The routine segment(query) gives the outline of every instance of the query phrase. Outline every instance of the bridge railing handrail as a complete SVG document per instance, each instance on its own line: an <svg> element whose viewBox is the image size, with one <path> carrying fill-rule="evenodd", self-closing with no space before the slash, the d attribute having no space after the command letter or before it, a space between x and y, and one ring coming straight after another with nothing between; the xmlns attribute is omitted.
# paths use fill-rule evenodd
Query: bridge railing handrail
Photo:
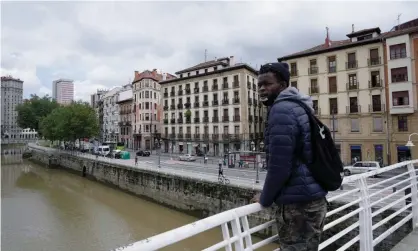
<svg viewBox="0 0 418 251"><path fill-rule="evenodd" d="M354 229L359 228L358 234L339 248L338 250L345 250L358 242L360 251L370 251L385 238L411 219L414 227L418 227L418 209L417 172L414 165L418 164L418 159L399 163L362 174L344 177L343 185L355 182L355 188L330 197L327 201L331 202L351 195L355 197L345 204L328 212L326 218L357 204L358 208L333 221L327 223L324 227L324 232L354 216L358 215L358 220L321 243L319 249L321 250L333 243ZM253 250L273 242L279 237L276 235L253 244L251 238L251 234L268 228L274 224L274 219L251 228L248 221L248 215L264 210L259 203L252 204L232 209L157 235L114 250L134 251L155 250L163 248L211 229L221 226L224 240L204 250L216 250L220 248L230 251L234 244L234 250ZM387 172L407 166L406 171L372 185L368 187L366 179ZM409 198L410 202L379 221L374 223L372 219L377 215ZM373 239L373 231L397 216L404 216L400 221ZM370 187L374 188L378 184L383 184L409 174L407 178L374 192L370 191ZM384 197L379 198L373 202L371 198L399 185L407 182L405 186ZM383 202L388 199L393 199L376 211L372 211L372 206ZM398 196L405 191L409 188L411 192L403 196ZM228 225L232 228L233 236L230 236Z"/></svg>

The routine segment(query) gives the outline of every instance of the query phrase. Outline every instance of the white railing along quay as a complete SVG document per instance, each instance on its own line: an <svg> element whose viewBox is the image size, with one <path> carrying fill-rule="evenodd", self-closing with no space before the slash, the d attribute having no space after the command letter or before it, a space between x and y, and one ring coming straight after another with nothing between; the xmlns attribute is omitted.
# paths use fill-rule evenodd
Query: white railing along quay
<svg viewBox="0 0 418 251"><path fill-rule="evenodd" d="M320 244L319 250L326 248L350 232L350 236L344 237L349 240L345 244L341 244L333 250L343 251L356 244L360 251L373 251L375 246L410 220L414 228L418 227L418 203L417 180L417 171L414 166L418 164L418 160L413 160L396 164L363 174L344 177L343 187L353 185L353 189L347 191L345 190L330 193L327 199L331 203L342 198L346 198L347 203L328 212L326 216L328 218L338 213L344 215L324 225L324 237L327 231L344 222L349 226L339 231L334 231L331 236ZM139 251L157 250L171 245L214 228L221 227L224 240L205 249L204 251L224 249L228 251L235 250L254 250L273 242L278 238L277 234L256 243L252 242L251 235L268 228L275 224L274 220L252 227L250 227L248 216L263 210L259 203L255 203L226 211L178 228L113 250ZM396 169L406 168L405 171L398 175L385 179L380 180L371 185L367 185L375 176ZM401 218L398 222L383 231L377 231L378 228L383 226L396 217ZM372 219L388 209L392 210L389 216L381 215L381 221ZM349 209L350 207L358 207L350 212L341 212ZM354 223L350 224L349 219L355 219ZM232 230L232 236L230 235L229 226ZM409 194L405 190L410 190Z"/></svg>

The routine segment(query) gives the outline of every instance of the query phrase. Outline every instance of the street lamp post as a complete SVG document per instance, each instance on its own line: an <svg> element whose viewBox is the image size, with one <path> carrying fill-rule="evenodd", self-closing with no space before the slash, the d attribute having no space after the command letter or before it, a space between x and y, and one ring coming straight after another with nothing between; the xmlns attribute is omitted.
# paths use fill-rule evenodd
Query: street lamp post
<svg viewBox="0 0 418 251"><path fill-rule="evenodd" d="M415 146L411 140L411 137L414 135L418 135L418 133L413 133L409 135L409 138L407 143L406 146L411 147Z"/></svg>
<svg viewBox="0 0 418 251"><path fill-rule="evenodd" d="M154 144L156 147L156 149L158 157L158 168L161 168L160 162L161 150L161 140L155 139L154 143L156 144Z"/></svg>
<svg viewBox="0 0 418 251"><path fill-rule="evenodd" d="M256 178L256 183L259 183L259 166L257 163ZM264 148L264 144L261 140L260 145L260 153ZM261 157L260 155L260 159L261 161Z"/></svg>

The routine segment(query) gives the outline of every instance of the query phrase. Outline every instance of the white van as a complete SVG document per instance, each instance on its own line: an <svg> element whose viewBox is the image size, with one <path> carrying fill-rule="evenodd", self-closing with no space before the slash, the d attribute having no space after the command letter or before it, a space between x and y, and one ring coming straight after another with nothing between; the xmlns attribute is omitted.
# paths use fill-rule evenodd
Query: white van
<svg viewBox="0 0 418 251"><path fill-rule="evenodd" d="M97 149L98 154L102 156L106 156L110 153L110 149L109 146L99 146Z"/></svg>

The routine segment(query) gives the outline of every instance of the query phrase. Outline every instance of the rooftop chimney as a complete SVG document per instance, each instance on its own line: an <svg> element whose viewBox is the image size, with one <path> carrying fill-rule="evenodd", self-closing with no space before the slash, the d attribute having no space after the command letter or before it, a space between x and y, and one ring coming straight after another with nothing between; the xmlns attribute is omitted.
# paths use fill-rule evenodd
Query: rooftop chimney
<svg viewBox="0 0 418 251"><path fill-rule="evenodd" d="M234 56L230 56L229 59L229 66L234 66L235 64Z"/></svg>
<svg viewBox="0 0 418 251"><path fill-rule="evenodd" d="M325 47L328 48L331 46L331 41L329 37L329 29L330 28L326 27L326 36L325 43Z"/></svg>
<svg viewBox="0 0 418 251"><path fill-rule="evenodd" d="M352 24L352 33L356 32L355 31L354 24Z"/></svg>

